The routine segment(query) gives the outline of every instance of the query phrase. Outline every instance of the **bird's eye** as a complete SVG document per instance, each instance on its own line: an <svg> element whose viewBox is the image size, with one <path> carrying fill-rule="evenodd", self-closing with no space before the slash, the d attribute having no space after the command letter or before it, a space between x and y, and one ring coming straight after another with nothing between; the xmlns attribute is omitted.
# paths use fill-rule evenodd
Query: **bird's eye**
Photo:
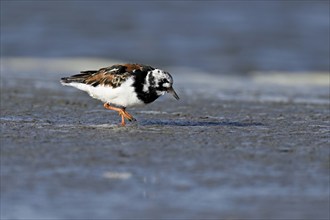
<svg viewBox="0 0 330 220"><path fill-rule="evenodd" d="M163 83L169 83L169 82L166 78L165 80L164 78Z"/></svg>

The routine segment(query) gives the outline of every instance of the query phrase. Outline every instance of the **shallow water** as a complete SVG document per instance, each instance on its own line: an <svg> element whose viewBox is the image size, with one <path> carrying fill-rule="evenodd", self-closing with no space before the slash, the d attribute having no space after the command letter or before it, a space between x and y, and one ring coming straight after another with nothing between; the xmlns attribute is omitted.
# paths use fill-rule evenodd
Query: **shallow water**
<svg viewBox="0 0 330 220"><path fill-rule="evenodd" d="M104 60L4 59L1 69L1 219L48 218L61 219L84 218L188 218L192 219L211 218L285 218L306 219L329 218L329 122L328 73L291 74L299 80L292 79L289 85L278 80L279 73L268 73L266 79L257 74L243 77L219 76L173 67L171 71L181 73L174 76L175 86L181 98L179 102L169 96L162 97L154 103L143 108L128 109L138 121L123 127L118 126L120 118L116 113L103 109L102 103L92 99L88 95L73 88L63 87L58 82L59 78L81 65L92 66L103 64ZM49 66L44 72L40 71L45 65Z"/></svg>

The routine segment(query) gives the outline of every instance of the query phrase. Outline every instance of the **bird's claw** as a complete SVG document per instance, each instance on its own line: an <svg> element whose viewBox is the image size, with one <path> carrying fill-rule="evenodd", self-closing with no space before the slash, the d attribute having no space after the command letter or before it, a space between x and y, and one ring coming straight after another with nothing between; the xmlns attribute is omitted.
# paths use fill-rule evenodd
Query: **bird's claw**
<svg viewBox="0 0 330 220"><path fill-rule="evenodd" d="M132 122L133 121L138 121L136 119L132 117L133 118L128 118L128 120Z"/></svg>

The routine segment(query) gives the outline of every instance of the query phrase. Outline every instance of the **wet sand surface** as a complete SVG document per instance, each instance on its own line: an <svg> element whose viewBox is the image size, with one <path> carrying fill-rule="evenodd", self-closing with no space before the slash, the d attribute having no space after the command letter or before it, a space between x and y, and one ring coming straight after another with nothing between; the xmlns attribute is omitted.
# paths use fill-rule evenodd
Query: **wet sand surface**
<svg viewBox="0 0 330 220"><path fill-rule="evenodd" d="M127 109L138 120L123 127L118 126L120 118L116 113L104 109L101 102L92 99L86 94L73 88L63 87L58 83L58 78L75 73L62 62L60 66L55 64L45 72L39 73L44 61L25 72L21 70L17 62L12 63L7 60L1 72L1 219L66 219L153 218L188 218L192 219L215 218L266 218L324 219L329 218L329 99L328 74L322 74L314 81L309 79L307 75L294 76L290 85L281 84L281 74L229 78L224 76L192 73L187 70L173 68L176 89L181 99L177 101L168 95L151 105L141 108ZM83 69L73 65L73 69ZM32 68L40 70L35 73ZM290 83L289 77L284 81Z"/></svg>

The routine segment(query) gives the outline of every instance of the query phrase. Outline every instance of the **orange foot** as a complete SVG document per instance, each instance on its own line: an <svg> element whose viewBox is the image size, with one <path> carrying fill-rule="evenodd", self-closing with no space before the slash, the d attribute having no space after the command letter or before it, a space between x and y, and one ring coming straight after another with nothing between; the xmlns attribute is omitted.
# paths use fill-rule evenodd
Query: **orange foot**
<svg viewBox="0 0 330 220"><path fill-rule="evenodd" d="M113 110L118 112L122 119L121 125L124 126L126 125L125 120L125 118L129 120L130 121L134 121L137 119L134 119L132 115L130 115L127 111L126 113L125 108L119 108L111 106L110 105L109 103L105 103L104 106L105 108L109 110Z"/></svg>

